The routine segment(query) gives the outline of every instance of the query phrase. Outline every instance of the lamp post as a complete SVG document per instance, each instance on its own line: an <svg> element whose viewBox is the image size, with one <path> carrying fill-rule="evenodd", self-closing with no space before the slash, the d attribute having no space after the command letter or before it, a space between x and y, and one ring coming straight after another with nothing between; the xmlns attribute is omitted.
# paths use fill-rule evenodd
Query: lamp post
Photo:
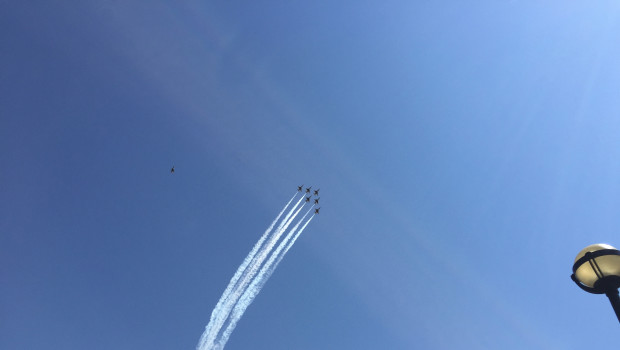
<svg viewBox="0 0 620 350"><path fill-rule="evenodd" d="M620 298L618 290L620 286L620 251L609 245L605 244L594 244L583 249L577 256L574 263L571 278L580 288L590 293L597 294L606 294L610 301L618 320L620 321Z"/></svg>

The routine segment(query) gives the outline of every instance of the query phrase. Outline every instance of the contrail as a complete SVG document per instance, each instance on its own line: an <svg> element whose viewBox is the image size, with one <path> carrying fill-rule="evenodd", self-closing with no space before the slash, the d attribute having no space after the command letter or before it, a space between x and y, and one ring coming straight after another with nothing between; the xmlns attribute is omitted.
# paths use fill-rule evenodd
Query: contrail
<svg viewBox="0 0 620 350"><path fill-rule="evenodd" d="M279 225L267 243L263 246L263 241L269 236L269 232L266 232L255 246L256 250L252 250L244 262L249 261L244 267L240 266L237 278L234 276L225 292L226 296L223 295L212 313L212 317L203 334L197 347L198 350L203 350L212 348L214 342L236 303L247 287L265 259L279 239L301 210L303 206L296 210L296 209L304 198L304 195L288 213ZM270 228L277 222L278 217ZM283 210L279 216L285 211Z"/></svg>
<svg viewBox="0 0 620 350"><path fill-rule="evenodd" d="M246 308L250 304L269 278L285 255L295 242L299 236L314 217L314 214L295 235L295 231L295 230L303 220L303 218L287 236L286 238L272 255L267 263L263 267L259 275L253 281L250 287L246 289L246 291L242 297L242 301L236 305L235 311L240 310L242 302L248 300ZM294 234L294 239L290 240L290 239ZM282 249L283 253L279 254ZM277 257L277 260L274 262Z"/></svg>
<svg viewBox="0 0 620 350"><path fill-rule="evenodd" d="M242 273L242 278L240 282L238 281L233 285L233 289L215 314L215 318L211 320L204 333L199 344L198 349L209 349L215 340L239 297L250 282L269 252L270 252L282 233L288 226L297 214L301 208L296 213L295 210L305 197L302 197L289 212L278 226L276 230L269 240L251 260L248 267ZM295 211L295 215L291 218L291 216Z"/></svg>
<svg viewBox="0 0 620 350"><path fill-rule="evenodd" d="M296 234L293 239L292 239L279 257L272 269L269 272L269 274L265 280L266 283L266 281L277 267L280 262L299 237L306 227L314 217L314 215L313 215Z"/></svg>
<svg viewBox="0 0 620 350"><path fill-rule="evenodd" d="M235 274L231 280L233 282L233 278L235 283L231 283L229 285L230 290L226 289L225 294L228 292L226 296L227 298L231 291L235 286L240 277L245 274L247 267L251 262L256 260L255 256L256 256L264 241L270 234L273 228L297 194L295 194L289 201L269 227L261 237L247 257L244 260L244 261L238 270L239 274ZM291 209L291 212L296 208L301 200ZM290 214L289 212L283 221L286 221ZM278 228L278 231L281 227L281 224ZM237 277L235 280L235 276Z"/></svg>
<svg viewBox="0 0 620 350"><path fill-rule="evenodd" d="M202 344L206 337L210 332L214 321L219 313L223 304L228 298L230 294L237 282L243 274L250 263L261 247L266 238L268 237L275 225L298 193L295 193L281 211L276 218L267 229L255 245L239 267L232 278L213 311L211 315L210 321L206 327L199 343Z"/></svg>
<svg viewBox="0 0 620 350"><path fill-rule="evenodd" d="M249 272L245 275L243 280L236 289L237 292L233 295L234 303L246 288L248 284L250 284L251 280L256 274L263 262L276 244L282 235L287 229L288 227L303 208L303 204L299 209L297 209L291 217L286 222L286 218L291 215L290 214L286 217L284 222L280 225L266 245L264 249L260 252L259 256L254 258L255 262L253 262L249 268ZM291 213L295 210L296 206L292 208Z"/></svg>
<svg viewBox="0 0 620 350"><path fill-rule="evenodd" d="M228 324L221 337L217 343L215 349L222 349L228 340L237 323L244 313L247 308L253 301L277 267L280 262L310 222L314 217L314 215L307 221L299 231L296 230L313 208L310 209L287 235L276 249L262 268L256 277L245 291L234 308Z"/></svg>

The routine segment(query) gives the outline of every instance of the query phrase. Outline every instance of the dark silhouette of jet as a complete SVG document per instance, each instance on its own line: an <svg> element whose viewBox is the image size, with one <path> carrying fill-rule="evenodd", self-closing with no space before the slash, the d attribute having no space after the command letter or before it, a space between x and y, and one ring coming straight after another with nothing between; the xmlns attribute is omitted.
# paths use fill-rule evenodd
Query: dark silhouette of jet
<svg viewBox="0 0 620 350"><path fill-rule="evenodd" d="M316 209L315 210L315 214L319 214L320 207Z"/></svg>
<svg viewBox="0 0 620 350"><path fill-rule="evenodd" d="M170 169L170 173L174 173L175 171L175 167L174 166Z"/></svg>
<svg viewBox="0 0 620 350"><path fill-rule="evenodd" d="M320 189L316 189L318 190L314 190L314 195L318 196Z"/></svg>
<svg viewBox="0 0 620 350"><path fill-rule="evenodd" d="M298 192L301 192L303 188L303 183L302 185L297 187L298 188Z"/></svg>
<svg viewBox="0 0 620 350"><path fill-rule="evenodd" d="M310 189L313 187L310 187L306 188L306 193L310 193Z"/></svg>
<svg viewBox="0 0 620 350"><path fill-rule="evenodd" d="M319 201L320 197L315 199L314 200L314 204L319 204Z"/></svg>
<svg viewBox="0 0 620 350"><path fill-rule="evenodd" d="M309 202L311 198L310 197L306 197L306 198L305 202Z"/></svg>

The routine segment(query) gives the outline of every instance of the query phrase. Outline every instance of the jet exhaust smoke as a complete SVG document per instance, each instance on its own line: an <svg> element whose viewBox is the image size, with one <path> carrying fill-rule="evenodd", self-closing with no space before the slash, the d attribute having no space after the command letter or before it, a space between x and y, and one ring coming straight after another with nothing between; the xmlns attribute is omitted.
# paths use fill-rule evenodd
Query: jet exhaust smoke
<svg viewBox="0 0 620 350"><path fill-rule="evenodd" d="M244 313L247 308L253 301L277 267L280 262L286 253L294 243L301 233L313 218L312 216L296 234L297 229L306 216L310 211L308 212L287 235L276 249L262 268L257 276L246 290L237 303L229 319L228 325L224 331L219 342L218 347L221 343L221 349L225 345L229 338L237 323Z"/></svg>
<svg viewBox="0 0 620 350"><path fill-rule="evenodd" d="M200 343L206 342L206 338L210 333L215 321L221 313L222 307L229 297L233 289L246 270L249 264L254 258L264 242L271 232L273 228L295 197L297 195L294 194L272 223L263 234L239 267L231 279L227 287L212 312L210 321L207 326L201 338Z"/></svg>
<svg viewBox="0 0 620 350"><path fill-rule="evenodd" d="M305 193L301 197L291 209L287 209L298 194L296 193L288 202L260 238L234 274L211 314L210 320L201 336L196 349L201 350L223 349L237 323L277 267L280 262L312 219L316 213L307 220L299 230L298 228L313 209L313 205L288 233L288 228L295 219L304 206ZM279 221L284 214L283 220Z"/></svg>
<svg viewBox="0 0 620 350"><path fill-rule="evenodd" d="M220 330L229 316L234 306L243 292L251 282L269 253L282 235L297 215L302 210L304 203L299 209L295 210L301 202L301 200L297 202L297 203L285 217L283 221L278 227L265 246L253 259L249 267L243 274L241 282L238 282L233 291L224 303L222 308L219 312L218 316L213 323L213 328ZM213 331L207 339L207 345L214 341L218 334Z"/></svg>

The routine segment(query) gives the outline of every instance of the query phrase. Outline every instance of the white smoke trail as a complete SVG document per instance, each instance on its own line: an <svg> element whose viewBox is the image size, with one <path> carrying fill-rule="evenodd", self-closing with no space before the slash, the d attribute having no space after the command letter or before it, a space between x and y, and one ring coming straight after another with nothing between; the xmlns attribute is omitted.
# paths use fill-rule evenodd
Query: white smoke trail
<svg viewBox="0 0 620 350"><path fill-rule="evenodd" d="M199 346L196 348L200 348L213 326L213 322L217 317L223 305L228 298L232 290L247 268L249 264L257 253L265 240L269 235L275 225L298 193L295 193L280 212L255 245L239 267L231 279L227 287L212 312L210 320L203 333L199 342Z"/></svg>
<svg viewBox="0 0 620 350"><path fill-rule="evenodd" d="M314 215L306 222L300 230L296 233L298 227L312 209L312 207L286 236L262 268L257 276L243 294L239 301L234 308L228 324L221 336L214 349L222 349L228 340L237 323L244 313L247 308L253 301L267 281L273 273L284 256L292 246L303 231L314 217Z"/></svg>
<svg viewBox="0 0 620 350"><path fill-rule="evenodd" d="M279 257L272 269L269 271L268 275L263 283L263 285L277 267L280 262L286 254L288 251L294 244L306 227L314 217L314 214L296 234L287 246Z"/></svg>
<svg viewBox="0 0 620 350"><path fill-rule="evenodd" d="M249 305L253 299L260 291L273 272L274 272L280 262L306 227L314 217L314 215L305 223L299 231L295 234L297 228L305 218L306 214L292 230L282 242L281 244L271 256L269 260L263 267L259 275L253 281L251 285L244 294L241 299L244 301L251 296L252 290L256 291L247 304ZM241 301L237 304L240 305Z"/></svg>
<svg viewBox="0 0 620 350"><path fill-rule="evenodd" d="M241 281L237 282L217 312L207 326L197 347L198 350L204 350L209 349L213 346L214 342L240 296L241 296L257 272L261 265L280 237L301 210L303 206L296 210L296 209L305 197L303 195L300 199L284 218L268 241L264 246L251 260L248 266L242 274Z"/></svg>
<svg viewBox="0 0 620 350"><path fill-rule="evenodd" d="M253 277L255 276L263 262L267 257L282 235L287 229L302 209L303 209L303 205L282 225L280 225L279 230L275 232L265 247L255 259L256 263L252 263L247 272L243 280L235 290L236 297L231 297L231 301L236 302L236 301L246 288L250 284ZM295 207L294 207L291 211L295 210Z"/></svg>
<svg viewBox="0 0 620 350"><path fill-rule="evenodd" d="M295 194L289 201L276 218L261 237L255 245L252 250L244 260L244 261L231 281L232 282L224 293L228 299L230 292L235 286L240 278L245 272L248 266L253 259L254 261L256 256L259 249L262 245L273 229L273 228L285 211L297 194ZM290 213L286 216L284 222L289 215L290 217ZM299 204L299 200L297 204L292 210Z"/></svg>

